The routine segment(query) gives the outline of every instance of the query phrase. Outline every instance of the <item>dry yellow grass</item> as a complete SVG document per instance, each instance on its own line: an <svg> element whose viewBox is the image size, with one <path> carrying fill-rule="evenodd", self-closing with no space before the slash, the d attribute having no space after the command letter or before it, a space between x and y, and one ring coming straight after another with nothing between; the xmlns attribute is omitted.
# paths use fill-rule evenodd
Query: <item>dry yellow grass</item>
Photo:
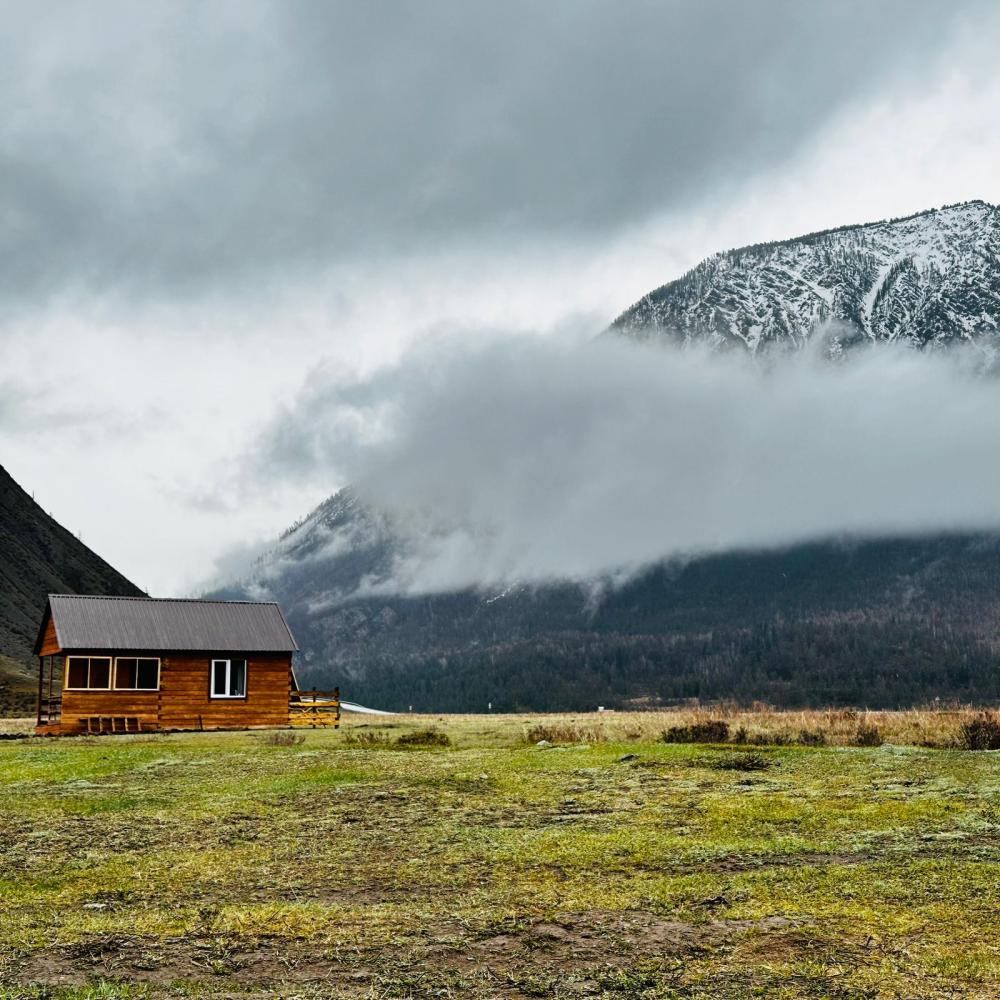
<svg viewBox="0 0 1000 1000"><path fill-rule="evenodd" d="M798 742L801 733L821 733L827 746L855 746L860 728L876 729L884 743L933 747L952 747L962 726L982 715L983 708L967 705L937 706L891 711L872 711L861 709L780 709L769 706L716 705L655 711L615 711L575 713L552 713L439 715L403 713L391 716L345 714L342 727L345 732L372 730L376 731L443 726L464 745L524 743L535 733L554 742L621 742L657 740L665 730L716 720L726 721L732 734L743 728L751 742ZM34 718L0 718L0 734L31 734L34 726Z"/></svg>
<svg viewBox="0 0 1000 1000"><path fill-rule="evenodd" d="M854 709L817 709L787 710L761 705L744 708L732 704L653 711L527 714L511 715L403 715L388 717L345 715L344 730L366 729L377 730L399 726L447 726L449 733L466 745L524 742L535 736L554 742L640 742L659 738L665 730L721 719L729 725L731 735L744 728L750 742L798 742L802 733L821 734L828 746L856 746L859 729L876 729L884 743L933 747L952 747L963 725L981 716L983 708L968 706L931 707L893 711L873 711Z"/></svg>

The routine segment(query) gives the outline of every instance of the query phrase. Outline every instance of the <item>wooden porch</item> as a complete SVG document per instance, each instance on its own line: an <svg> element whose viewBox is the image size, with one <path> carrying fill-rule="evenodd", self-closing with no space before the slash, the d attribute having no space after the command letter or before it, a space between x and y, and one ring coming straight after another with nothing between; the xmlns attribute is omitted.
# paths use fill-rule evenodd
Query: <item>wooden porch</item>
<svg viewBox="0 0 1000 1000"><path fill-rule="evenodd" d="M43 734L57 732L61 723L62 703L63 657L54 655L43 655L38 657L39 665L36 732Z"/></svg>

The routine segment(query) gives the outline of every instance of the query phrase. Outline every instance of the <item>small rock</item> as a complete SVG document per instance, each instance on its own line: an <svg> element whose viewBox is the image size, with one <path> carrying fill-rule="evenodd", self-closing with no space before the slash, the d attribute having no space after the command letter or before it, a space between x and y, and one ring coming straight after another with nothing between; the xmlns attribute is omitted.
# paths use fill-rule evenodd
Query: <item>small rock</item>
<svg viewBox="0 0 1000 1000"><path fill-rule="evenodd" d="M483 780L484 781L489 779L489 775L486 773L481 773L479 776L479 780Z"/></svg>
<svg viewBox="0 0 1000 1000"><path fill-rule="evenodd" d="M628 762L633 761L638 759L638 755L633 753L629 753L619 758L619 762Z"/></svg>
<svg viewBox="0 0 1000 1000"><path fill-rule="evenodd" d="M551 743L548 741L543 739L538 741L535 745L540 748L546 748L551 746Z"/></svg>
<svg viewBox="0 0 1000 1000"><path fill-rule="evenodd" d="M93 910L103 910L108 908L108 904L104 902L88 902L82 905L84 909Z"/></svg>

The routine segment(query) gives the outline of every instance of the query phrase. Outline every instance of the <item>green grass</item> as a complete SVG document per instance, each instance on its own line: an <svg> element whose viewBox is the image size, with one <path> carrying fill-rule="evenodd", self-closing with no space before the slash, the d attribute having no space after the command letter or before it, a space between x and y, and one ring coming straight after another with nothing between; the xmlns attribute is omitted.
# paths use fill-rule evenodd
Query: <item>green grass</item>
<svg viewBox="0 0 1000 1000"><path fill-rule="evenodd" d="M443 719L433 722L454 745L403 753L391 745L359 746L340 733L310 732L302 745L277 748L248 733L0 742L0 1000L66 997L99 1000L190 996L529 997L992 997L1000 993L1000 756L941 748L759 747L768 765L752 772L717 766L721 755L741 751L642 739L538 748L525 743L522 720ZM428 723L407 722L384 729L393 740Z"/></svg>

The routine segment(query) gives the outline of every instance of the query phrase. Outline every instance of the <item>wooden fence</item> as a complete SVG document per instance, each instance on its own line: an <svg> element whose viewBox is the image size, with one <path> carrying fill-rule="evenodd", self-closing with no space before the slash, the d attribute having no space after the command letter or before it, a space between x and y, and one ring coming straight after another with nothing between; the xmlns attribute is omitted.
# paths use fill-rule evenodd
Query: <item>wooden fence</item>
<svg viewBox="0 0 1000 1000"><path fill-rule="evenodd" d="M336 688L331 692L325 692L314 689L308 690L294 690L290 691L289 712L289 725L296 727L307 727L311 728L326 727L339 728L341 715L340 688Z"/></svg>

